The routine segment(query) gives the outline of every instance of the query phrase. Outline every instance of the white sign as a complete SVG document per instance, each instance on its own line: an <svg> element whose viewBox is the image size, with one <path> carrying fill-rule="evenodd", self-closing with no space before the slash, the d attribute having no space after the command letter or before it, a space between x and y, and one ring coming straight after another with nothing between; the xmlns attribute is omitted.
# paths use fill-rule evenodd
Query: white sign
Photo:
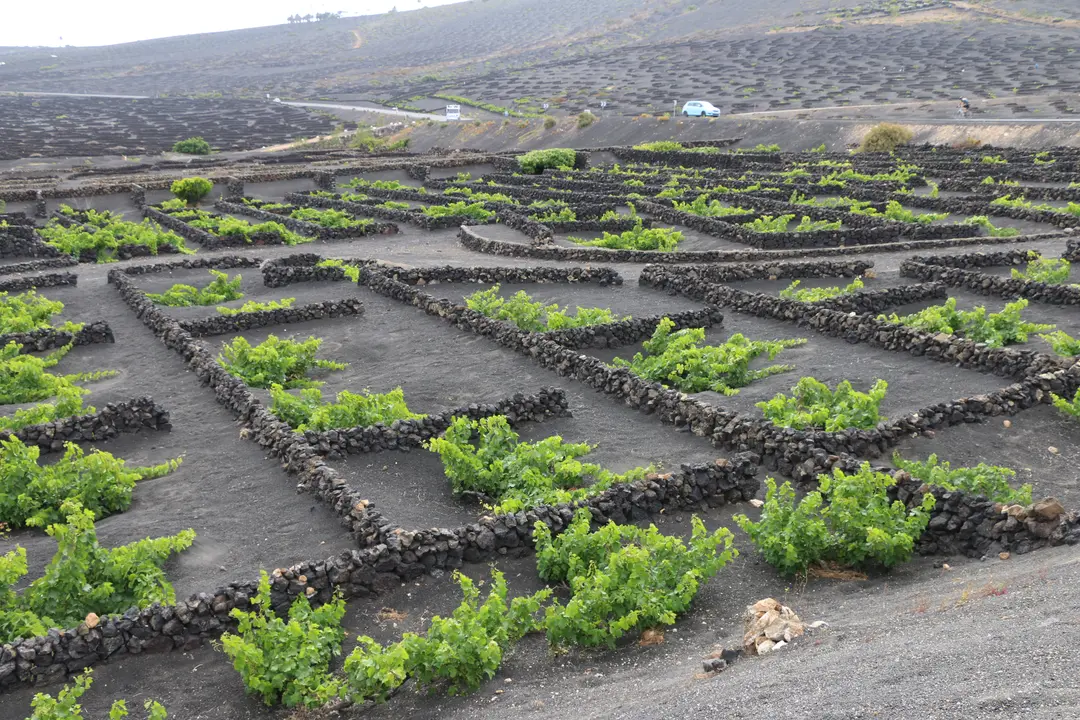
<svg viewBox="0 0 1080 720"><path fill-rule="evenodd" d="M602 100L600 103L600 107L602 108L606 108L607 104L607 102L606 100Z"/></svg>
<svg viewBox="0 0 1080 720"><path fill-rule="evenodd" d="M544 110L550 109L549 108L549 103L545 102L542 106Z"/></svg>
<svg viewBox="0 0 1080 720"><path fill-rule="evenodd" d="M460 120L460 105L446 105L446 114L445 116L447 120Z"/></svg>

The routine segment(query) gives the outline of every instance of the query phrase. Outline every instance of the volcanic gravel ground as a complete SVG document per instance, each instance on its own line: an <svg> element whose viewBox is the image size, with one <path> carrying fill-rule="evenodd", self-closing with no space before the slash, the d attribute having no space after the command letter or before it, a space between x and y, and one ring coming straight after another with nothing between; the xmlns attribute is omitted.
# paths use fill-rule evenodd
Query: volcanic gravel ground
<svg viewBox="0 0 1080 720"><path fill-rule="evenodd" d="M407 686L383 709L344 711L346 716L440 718L567 717L651 718L726 717L914 718L1057 717L1080 708L1068 667L1080 657L1069 642L1080 602L1070 589L1080 577L1074 549L1058 548L1008 560L918 559L883 576L855 582L813 580L804 588L776 576L731 521L733 512L758 513L748 504L705 512L708 527L730 527L742 554L708 584L662 645L551 656L541 638L528 638L508 657L495 680L467 698L417 695ZM141 465L183 454L184 464L172 475L139 484L130 510L99 522L100 539L107 546L193 527L199 535L194 547L171 560L166 569L179 597L304 559L323 558L352 546L344 530L323 504L295 492L295 485L253 441L242 439L233 418L123 304L103 279L110 268L148 262L143 259L112 265L79 265L79 287L42 290L69 303L61 319L107 319L116 334L116 345L75 349L64 369L119 368L120 379L92 384L90 400L151 394L172 412L173 431L122 436L100 446ZM356 295L367 307L363 316L243 332L253 340L270 333L324 336L324 356L350 361L347 371L325 374L326 390L404 387L411 406L428 411L553 385L566 388L574 416L521 427L527 440L559 432L566 440L599 442L594 458L615 471L650 463L706 462L719 454L703 439L673 429L474 335L347 282L307 283L275 289L261 288L257 271L241 268L247 301L297 297L297 304ZM883 413L892 416L945 400L1002 387L1006 380L922 358L844 343L782 322L761 320L724 309L724 324L708 333L715 340L740 331L752 337L811 337L808 345L783 351L777 359L798 368L712 402L753 413L752 403L791 386L801 373L831 382L847 378L861 387L882 376L891 383ZM193 652L122 658L95 668L95 685L82 700L89 716L100 716L115 697L160 699L177 718L285 718L248 696L224 655L206 646ZM1053 491L1069 506L1077 498L1076 430L1046 406L983 424L958 426L900 444L907 458L935 452L959 465L983 461L1010 465L1042 495ZM424 526L476 517L472 509L447 499L448 486L433 455L418 450L333 461L394 521ZM319 246L243 248L199 255L245 254L265 258L314 251L346 257L377 258L412 265L579 265L477 255L460 247L454 230L427 232L404 225L400 234ZM780 598L808 620L824 619L831 627L767 658L741 660L715 679L699 679L700 661L716 644L739 645L742 608L766 595ZM450 613L461 597L447 572L409 582L349 607L347 651L356 633L393 641L403 630L421 630L433 613ZM636 285L641 264L619 264L625 285L506 285L506 292L523 288L544 302L603 307L640 316L695 307L696 303ZM18 543L28 547L33 577L50 557L55 543L39 532L19 531L0 543L0 553ZM515 594L539 588L533 558L499 560ZM905 253L859 255L876 263L871 288L906 282L895 275ZM180 280L203 286L210 274L196 271L135 278L145 290L162 290ZM35 688L5 692L0 720L24 718ZM1071 308L1030 303L1030 316L1072 329ZM679 510L653 518L665 532L688 533L690 513ZM427 291L454 299L487 285L435 285ZM1053 240L1024 246L1058 257L1065 241ZM1002 250L1006 244L923 251L927 254ZM963 301L998 308L1004 299L956 293ZM180 317L201 317L212 309L168 310ZM469 576L486 576L487 566L466 565ZM396 621L380 613L385 607L408 615ZM204 340L217 348L225 337Z"/></svg>

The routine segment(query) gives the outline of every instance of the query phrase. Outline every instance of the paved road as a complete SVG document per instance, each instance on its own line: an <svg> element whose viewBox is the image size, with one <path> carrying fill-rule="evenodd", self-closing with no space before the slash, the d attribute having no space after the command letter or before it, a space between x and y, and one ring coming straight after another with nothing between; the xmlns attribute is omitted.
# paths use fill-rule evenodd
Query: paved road
<svg viewBox="0 0 1080 720"><path fill-rule="evenodd" d="M896 122L942 124L964 123L981 124L1031 124L1054 123L1080 123L1080 118L959 118L955 112L955 103L954 109L941 116L921 117L906 114L895 119ZM870 105L851 105L818 107L781 110L757 111L724 115L720 117L738 118L743 117L774 117L781 118L802 113L817 113L832 111L878 110L881 116L872 119L890 119L885 117L890 108L907 109L906 105L872 104ZM847 119L856 120L860 118L821 118L834 120Z"/></svg>
<svg viewBox="0 0 1080 720"><path fill-rule="evenodd" d="M417 119L446 120L444 115L397 110L380 106L368 106L309 102L281 101L281 104L302 107L348 110L364 112L374 112ZM462 122L469 119L461 116Z"/></svg>

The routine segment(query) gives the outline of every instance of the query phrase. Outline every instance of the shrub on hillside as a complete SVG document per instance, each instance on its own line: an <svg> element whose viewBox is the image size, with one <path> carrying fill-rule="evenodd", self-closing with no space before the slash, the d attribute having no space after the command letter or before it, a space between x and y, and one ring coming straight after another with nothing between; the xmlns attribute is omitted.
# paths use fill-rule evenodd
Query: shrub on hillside
<svg viewBox="0 0 1080 720"><path fill-rule="evenodd" d="M551 129L555 127L557 123L556 118L549 116L545 118L543 125L545 129Z"/></svg>
<svg viewBox="0 0 1080 720"><path fill-rule="evenodd" d="M913 137L913 132L906 127L890 123L879 123L870 130L859 145L857 152L893 152L898 147L910 141Z"/></svg>
<svg viewBox="0 0 1080 720"><path fill-rule="evenodd" d="M197 155L207 155L211 153L211 147L209 143L201 137L194 137L176 142L172 148L173 152Z"/></svg>
<svg viewBox="0 0 1080 720"><path fill-rule="evenodd" d="M189 207L196 205L212 191L213 183L205 178L197 177L179 179L171 184L170 190L176 197L184 201Z"/></svg>
<svg viewBox="0 0 1080 720"><path fill-rule="evenodd" d="M555 148L543 150L534 150L518 157L518 166L527 174L541 174L545 169L572 168L576 161L577 153L574 149L562 148Z"/></svg>
<svg viewBox="0 0 1080 720"><path fill-rule="evenodd" d="M596 118L597 117L587 110L578 115L578 128L586 128L595 122Z"/></svg>

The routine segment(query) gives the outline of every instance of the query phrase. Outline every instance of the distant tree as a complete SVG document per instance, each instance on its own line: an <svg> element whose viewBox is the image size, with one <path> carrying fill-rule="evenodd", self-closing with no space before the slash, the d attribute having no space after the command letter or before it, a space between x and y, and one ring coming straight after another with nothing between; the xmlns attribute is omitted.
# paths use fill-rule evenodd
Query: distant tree
<svg viewBox="0 0 1080 720"><path fill-rule="evenodd" d="M211 145L201 137L194 137L176 142L172 148L173 152L198 155L206 155L211 153Z"/></svg>
<svg viewBox="0 0 1080 720"><path fill-rule="evenodd" d="M176 197L184 201L190 207L197 205L199 201L206 197L213 188L212 182L204 178L198 177L191 177L177 180L172 183L170 190Z"/></svg>
<svg viewBox="0 0 1080 720"><path fill-rule="evenodd" d="M293 25L296 21L296 16L294 15L290 15L287 19L288 23Z"/></svg>
<svg viewBox="0 0 1080 720"><path fill-rule="evenodd" d="M308 14L303 16L303 20L306 22L310 22L313 20L313 16L310 14Z"/></svg>

